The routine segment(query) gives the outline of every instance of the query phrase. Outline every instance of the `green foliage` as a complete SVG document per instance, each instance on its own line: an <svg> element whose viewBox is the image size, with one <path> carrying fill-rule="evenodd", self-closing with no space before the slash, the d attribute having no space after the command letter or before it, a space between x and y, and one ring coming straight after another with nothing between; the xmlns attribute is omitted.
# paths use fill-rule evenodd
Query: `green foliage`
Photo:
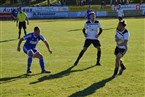
<svg viewBox="0 0 145 97"><path fill-rule="evenodd" d="M130 32L129 45L128 51L124 57L123 60L127 68L122 75L114 79L109 78L113 75L115 58L113 52L114 52L115 44L114 37L118 20L116 19L98 19L103 27L103 32L99 38L102 46L102 53L101 62L104 66L94 66L96 59L96 49L92 46L90 46L76 67L72 68L72 66L79 53L82 48L85 39L82 33L82 28L86 20L75 19L71 20L64 19L62 20L30 20L30 25L27 26L27 31L32 33L34 26L39 26L42 33L49 42L54 54L50 55L42 41L40 41L37 47L42 54L45 60L45 66L47 70L51 70L53 72L50 74L39 74L41 72L38 59L33 59L32 68L31 66L32 72L29 76L25 74L26 70L27 56L23 52L22 46L24 42L22 43L21 48L21 52L16 52L18 41L18 30L13 21L0 21L0 69L1 78L0 79L0 86L1 90L0 95L2 97L87 97L144 97L145 95L145 58L145 33L144 28L145 18L130 18L126 19L128 31ZM24 35L23 30L21 35Z"/></svg>
<svg viewBox="0 0 145 97"><path fill-rule="evenodd" d="M0 6L19 6L17 5L24 6L37 6L35 5L40 6L45 6L52 5L58 1L59 0L0 0L0 4L3 4L1 5ZM100 5L101 4L100 0L99 1L93 0L91 3L87 1L86 3L88 4L95 5L93 4ZM76 2L76 0L72 1L74 0L67 1L67 4L70 5L74 5L74 2ZM129 0L130 3L140 3L140 0ZM110 4L110 1L108 0L106 2L106 4ZM113 0L113 4L115 1ZM145 2L145 0L142 1Z"/></svg>
<svg viewBox="0 0 145 97"><path fill-rule="evenodd" d="M2 4L6 2L6 0L0 0L0 4Z"/></svg>
<svg viewBox="0 0 145 97"><path fill-rule="evenodd" d="M139 3L141 1L139 0L129 0L130 3Z"/></svg>

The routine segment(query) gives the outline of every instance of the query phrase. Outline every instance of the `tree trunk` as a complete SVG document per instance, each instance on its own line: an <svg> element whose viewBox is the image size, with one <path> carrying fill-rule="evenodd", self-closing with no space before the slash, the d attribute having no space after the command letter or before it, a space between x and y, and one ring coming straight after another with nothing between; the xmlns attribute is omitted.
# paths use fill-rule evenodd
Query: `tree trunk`
<svg viewBox="0 0 145 97"><path fill-rule="evenodd" d="M110 5L112 5L112 0L110 0Z"/></svg>
<svg viewBox="0 0 145 97"><path fill-rule="evenodd" d="M10 0L10 4L13 4L14 2L14 0Z"/></svg>
<svg viewBox="0 0 145 97"><path fill-rule="evenodd" d="M47 0L48 4L49 7L50 5L50 0Z"/></svg>

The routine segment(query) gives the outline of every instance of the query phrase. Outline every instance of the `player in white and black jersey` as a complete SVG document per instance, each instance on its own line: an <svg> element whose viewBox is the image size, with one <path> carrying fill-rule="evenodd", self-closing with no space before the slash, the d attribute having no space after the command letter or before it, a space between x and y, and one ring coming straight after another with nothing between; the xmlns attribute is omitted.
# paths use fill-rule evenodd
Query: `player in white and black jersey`
<svg viewBox="0 0 145 97"><path fill-rule="evenodd" d="M115 38L117 46L116 44L116 47L114 53L116 56L115 66L114 73L112 77L115 78L117 76L118 72L119 66L121 67L119 74L120 76L122 74L123 70L127 69L126 68L125 65L124 65L122 60L121 59L127 51L128 47L128 45L127 47L129 37L129 33L125 27L126 25L125 21L121 21L123 22L119 22L118 25L116 32Z"/></svg>
<svg viewBox="0 0 145 97"><path fill-rule="evenodd" d="M90 12L90 20L85 23L83 30L82 30L85 37L86 38L83 49L81 51L77 59L74 64L74 66L76 66L83 55L89 46L92 44L94 45L94 47L98 49L97 58L96 66L97 65L102 65L100 64L101 50L101 45L99 40L98 39L100 35L102 32L102 28L98 20L97 22L95 19L96 17L95 12ZM99 28L99 32L98 34L98 30ZM87 29L87 34L86 32Z"/></svg>

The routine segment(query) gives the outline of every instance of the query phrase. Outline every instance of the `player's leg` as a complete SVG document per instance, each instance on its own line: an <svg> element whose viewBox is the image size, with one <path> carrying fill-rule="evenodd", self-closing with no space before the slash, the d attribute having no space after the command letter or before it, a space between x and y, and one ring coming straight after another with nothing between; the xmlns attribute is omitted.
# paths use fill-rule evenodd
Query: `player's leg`
<svg viewBox="0 0 145 97"><path fill-rule="evenodd" d="M84 47L79 54L79 55L76 61L75 60L74 66L76 66L83 55L87 49L87 47Z"/></svg>
<svg viewBox="0 0 145 97"><path fill-rule="evenodd" d="M33 55L33 51L32 50L25 47L23 47L23 51L28 55L27 66L27 73L31 73L30 67L31 67Z"/></svg>
<svg viewBox="0 0 145 97"><path fill-rule="evenodd" d="M126 69L126 68L121 58L120 61L120 65L121 69Z"/></svg>
<svg viewBox="0 0 145 97"><path fill-rule="evenodd" d="M119 52L116 56L115 63L115 67L114 72L112 77L115 78L117 75L120 64L120 59L122 58L122 54L120 53Z"/></svg>
<svg viewBox="0 0 145 97"><path fill-rule="evenodd" d="M24 34L26 35L27 34L26 31L26 22L23 22L23 26Z"/></svg>
<svg viewBox="0 0 145 97"><path fill-rule="evenodd" d="M20 39L21 35L22 24L23 23L19 22L19 28L18 26L19 30L18 34L19 33L18 39Z"/></svg>
<svg viewBox="0 0 145 97"><path fill-rule="evenodd" d="M38 58L39 60L40 65L42 72L40 73L50 73L52 72L48 71L45 70L44 61L42 54L41 55L38 51L34 51L37 49L33 50L35 53L34 54L34 58Z"/></svg>
<svg viewBox="0 0 145 97"><path fill-rule="evenodd" d="M83 55L89 46L91 45L91 41L87 39L86 38L84 45L84 46L80 53L79 54L79 55L77 59L74 64L74 66L76 66Z"/></svg>
<svg viewBox="0 0 145 97"><path fill-rule="evenodd" d="M122 60L120 58L120 66L121 68L119 72L119 75L121 75L126 68ZM121 49L122 56L124 56L127 50L128 49Z"/></svg>
<svg viewBox="0 0 145 97"><path fill-rule="evenodd" d="M93 44L95 48L96 47L98 51L97 52L97 60L96 65L100 66L101 64L100 65L101 53L101 45L99 40L93 40Z"/></svg>
<svg viewBox="0 0 145 97"><path fill-rule="evenodd" d="M115 66L114 73L112 77L115 78L117 75L119 67L121 61L120 61L123 56L122 52L126 53L124 52L125 51L121 49L117 47L116 47L114 53L116 55Z"/></svg>
<svg viewBox="0 0 145 97"><path fill-rule="evenodd" d="M119 72L119 75L121 75L126 68L125 65L124 65L122 60L120 58L120 66L121 68Z"/></svg>
<svg viewBox="0 0 145 97"><path fill-rule="evenodd" d="M33 55L33 52L30 50L28 54L28 63L27 61L28 64L27 69L27 73L31 73L30 67L31 67Z"/></svg>
<svg viewBox="0 0 145 97"><path fill-rule="evenodd" d="M98 49L97 56L97 60L96 65L102 65L100 64L101 52L101 47L99 46L96 48Z"/></svg>

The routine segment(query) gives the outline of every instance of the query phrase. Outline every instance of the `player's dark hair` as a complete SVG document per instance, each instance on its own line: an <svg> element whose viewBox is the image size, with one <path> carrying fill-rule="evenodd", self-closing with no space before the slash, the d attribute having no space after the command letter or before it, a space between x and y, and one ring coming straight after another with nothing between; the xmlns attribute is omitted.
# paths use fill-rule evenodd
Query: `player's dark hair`
<svg viewBox="0 0 145 97"><path fill-rule="evenodd" d="M35 31L40 28L37 26L34 28L34 32Z"/></svg>
<svg viewBox="0 0 145 97"><path fill-rule="evenodd" d="M120 22L125 28L126 24L124 20Z"/></svg>

